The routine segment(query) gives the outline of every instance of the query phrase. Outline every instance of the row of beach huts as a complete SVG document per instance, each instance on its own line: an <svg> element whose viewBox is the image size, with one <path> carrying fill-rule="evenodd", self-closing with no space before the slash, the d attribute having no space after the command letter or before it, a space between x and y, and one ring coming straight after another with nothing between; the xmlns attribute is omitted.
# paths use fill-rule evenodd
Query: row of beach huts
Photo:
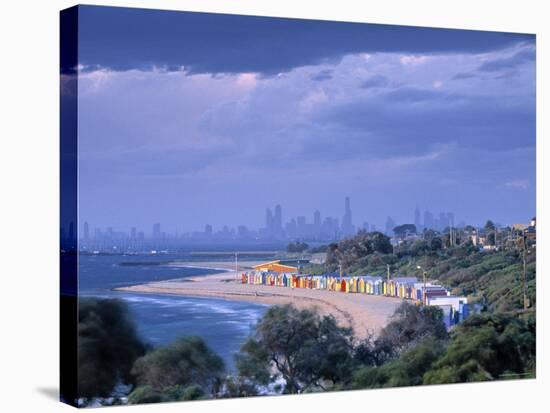
<svg viewBox="0 0 550 413"><path fill-rule="evenodd" d="M412 301L418 304L434 305L442 308L445 325L450 328L468 317L469 309L466 297L452 296L445 287L427 282L419 282L416 277L397 277L389 278L371 275L357 276L341 276L337 274L310 275L306 274L299 274L296 267L281 264L278 260L258 265L252 270L241 274L241 280L242 284L267 285L275 287L300 288L322 290L345 293L354 293L392 297Z"/></svg>

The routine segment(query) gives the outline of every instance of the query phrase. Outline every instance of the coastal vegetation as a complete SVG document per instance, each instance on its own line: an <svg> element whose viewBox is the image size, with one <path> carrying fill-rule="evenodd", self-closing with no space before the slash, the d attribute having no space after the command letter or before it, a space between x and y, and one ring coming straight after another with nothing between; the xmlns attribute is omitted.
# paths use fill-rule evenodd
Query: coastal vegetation
<svg viewBox="0 0 550 413"><path fill-rule="evenodd" d="M290 305L271 307L255 327L255 334L246 341L237 357L237 363L239 375L246 378L257 389L278 383L283 383L277 390L289 394L326 390L349 385L353 368L353 329L338 326L333 316L321 315L314 309L297 309Z"/></svg>
<svg viewBox="0 0 550 413"><path fill-rule="evenodd" d="M131 373L135 379L136 387L129 396L129 403L134 404L166 401L195 400L205 398L209 395L213 395L219 392L224 376L225 366L223 360L209 348L200 337L182 337L169 346L157 348L136 360Z"/></svg>
<svg viewBox="0 0 550 413"><path fill-rule="evenodd" d="M380 333L359 339L351 328L340 326L333 316L321 314L316 308L301 309L288 305L270 307L255 326L253 332L235 356L235 370L229 370L222 360L201 338L183 336L169 345L153 348L139 339L131 316L124 302L118 300L89 298L81 299L79 311L79 389L82 405L98 400L103 404L127 403L132 404L172 401L373 388L511 379L535 377L536 361L536 323L535 278L536 248L525 250L513 243L493 251L481 251L466 240L451 242L448 234L425 233L423 238L393 246L385 234L360 232L356 237L326 246L325 264L311 265L302 271L312 273L340 272L353 275L368 274L399 276L419 276L424 273L428 279L442 283L456 294L466 295L475 308L472 315L448 332L443 322L443 313L439 308L402 302ZM524 304L524 287L529 302Z"/></svg>
<svg viewBox="0 0 550 413"><path fill-rule="evenodd" d="M80 397L85 399L110 396L118 383L124 383L130 385L135 384L131 371L135 361L140 357L145 354L147 347L138 336L134 322L126 304L122 300L85 297L79 299L78 371L78 390Z"/></svg>
<svg viewBox="0 0 550 413"><path fill-rule="evenodd" d="M236 357L237 372L229 372L222 361L199 337L184 337L167 346L149 349L147 353L135 359L129 376L118 376L119 384L125 384L129 390L124 397L112 397L118 384L114 380L103 381L95 394L89 390L81 395L84 405L94 399L104 404L128 403L132 404L234 397L246 397L267 394L293 394L311 392L481 381L535 377L535 321L533 315L519 317L512 315L486 313L470 317L449 333L445 328L440 310L434 307L424 307L404 302L397 310L388 325L375 337L371 335L363 340L357 340L351 329L339 326L333 316L322 315L315 309L298 309L291 305L271 307L256 326L254 333L243 345ZM97 352L82 355L82 362L91 365L101 360Z"/></svg>
<svg viewBox="0 0 550 413"><path fill-rule="evenodd" d="M325 264L311 265L302 270L306 273L318 274L341 271L345 274L356 275L368 274L386 276L412 276L421 277L425 271L427 281L435 281L444 285L454 294L468 296L470 303L482 306L485 310L499 312L513 312L523 309L523 246L512 242L494 251L483 251L476 247L468 240L454 240L457 245L450 246L449 234L437 234L432 231L427 231L422 238L414 241L405 241L392 248L389 237L379 232L370 233L362 232L352 238L328 245ZM526 292L530 308L534 309L536 302L536 248L528 248L525 255L526 272L525 277ZM490 220L486 226L491 226Z"/></svg>

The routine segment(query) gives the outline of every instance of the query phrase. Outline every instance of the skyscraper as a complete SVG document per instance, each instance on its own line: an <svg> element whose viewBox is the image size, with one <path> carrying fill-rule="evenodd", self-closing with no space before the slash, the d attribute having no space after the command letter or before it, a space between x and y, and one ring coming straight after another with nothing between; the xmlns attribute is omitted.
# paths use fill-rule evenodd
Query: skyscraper
<svg viewBox="0 0 550 413"><path fill-rule="evenodd" d="M417 232L419 233L422 231L421 218L421 214L419 208L417 207L414 212L414 223L416 227Z"/></svg>
<svg viewBox="0 0 550 413"><path fill-rule="evenodd" d="M282 215L282 208L279 204L275 206L275 211L273 221L273 235L278 238L281 238L283 234Z"/></svg>
<svg viewBox="0 0 550 413"><path fill-rule="evenodd" d="M161 230L160 223L155 223L153 226L152 235L153 239L160 239L161 237Z"/></svg>
<svg viewBox="0 0 550 413"><path fill-rule="evenodd" d="M424 211L424 222L423 227L426 229L430 229L434 230L436 229L435 226L434 218L433 214L429 211Z"/></svg>
<svg viewBox="0 0 550 413"><path fill-rule="evenodd" d="M316 227L320 227L321 223L321 216L320 211L316 210L314 213L314 224Z"/></svg>
<svg viewBox="0 0 550 413"><path fill-rule="evenodd" d="M270 208L267 208L266 211L266 235L269 237L273 236L273 220L274 222L273 214Z"/></svg>
<svg viewBox="0 0 550 413"><path fill-rule="evenodd" d="M332 240L337 239L338 239L339 226L338 219L336 218L329 217L325 217L321 228L321 233L324 238Z"/></svg>
<svg viewBox="0 0 550 413"><path fill-rule="evenodd" d="M350 198L346 196L345 201L345 210L344 215L342 219L342 225L341 229L344 236L351 235L355 234L355 229L352 222L352 214L350 204Z"/></svg>
<svg viewBox="0 0 550 413"><path fill-rule="evenodd" d="M88 222L84 222L83 235L84 242L85 241L89 241L89 227Z"/></svg>
<svg viewBox="0 0 550 413"><path fill-rule="evenodd" d="M439 213L439 217L438 224L439 224L437 229L440 231L442 231L449 227L449 221L448 216L445 212L441 212Z"/></svg>
<svg viewBox="0 0 550 413"><path fill-rule="evenodd" d="M449 212L447 213L448 217L450 226L455 226L455 217L453 212Z"/></svg>
<svg viewBox="0 0 550 413"><path fill-rule="evenodd" d="M312 234L315 238L319 238L321 235L322 225L321 220L321 216L320 211L316 210L314 213L313 224L313 234Z"/></svg>
<svg viewBox="0 0 550 413"><path fill-rule="evenodd" d="M388 215L385 226L385 231L386 235L391 236L393 235L393 230L396 226L396 224L394 220L389 216Z"/></svg>
<svg viewBox="0 0 550 413"><path fill-rule="evenodd" d="M297 237L297 223L294 217L285 225L286 234L287 238L293 239Z"/></svg>

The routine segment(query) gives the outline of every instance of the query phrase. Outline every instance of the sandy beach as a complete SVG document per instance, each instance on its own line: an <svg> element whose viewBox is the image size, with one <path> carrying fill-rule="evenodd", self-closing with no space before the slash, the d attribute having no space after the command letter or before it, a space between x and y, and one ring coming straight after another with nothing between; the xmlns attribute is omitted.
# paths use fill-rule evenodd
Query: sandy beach
<svg viewBox="0 0 550 413"><path fill-rule="evenodd" d="M173 280L147 283L140 285L119 288L115 290L130 292L164 294L203 297L211 297L241 301L246 301L268 305L279 305L291 303L300 308L316 307L324 314L332 314L343 325L353 327L357 337L363 338L370 332L377 334L387 322L401 301L393 298L360 294L352 294L320 290L298 289L260 285L240 284L240 272L252 266L256 262L241 262L239 266L239 273L232 271ZM199 263L195 262L191 265L198 267L224 269L235 268L233 263Z"/></svg>

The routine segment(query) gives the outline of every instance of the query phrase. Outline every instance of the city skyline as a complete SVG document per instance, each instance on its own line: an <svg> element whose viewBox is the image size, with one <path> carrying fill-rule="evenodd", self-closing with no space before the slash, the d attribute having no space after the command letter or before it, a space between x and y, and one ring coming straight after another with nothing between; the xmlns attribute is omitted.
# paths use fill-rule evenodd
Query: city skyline
<svg viewBox="0 0 550 413"><path fill-rule="evenodd" d="M395 235L393 229L397 226L405 224L415 224L418 234L428 229L442 232L451 228L463 228L467 225L473 224L462 221L455 222L455 212L444 211L437 213L427 210L422 211L418 206L411 213L411 220L397 221L390 216L386 218L385 227L379 226L373 223L364 222L360 225L356 225L353 221L350 197L345 197L344 202L343 214L341 219L330 216L323 216L319 210L315 210L309 218L305 215L290 217L285 222L282 204L277 204L273 208L267 207L265 211L265 221L263 226L255 228L244 225L227 225L217 228L208 223L204 224L202 230L183 232L167 230L159 223L153 224L150 232L134 226L127 230L121 230L111 226L101 228L95 227L93 233L87 221L83 222L83 228L78 239L85 242L97 241L130 240L142 242L149 241L171 240L180 242L203 243L222 241L245 241L250 243L275 242L285 242L297 240L323 242L337 241L354 235L361 230L369 232L379 231L391 237ZM520 223L502 225L496 221L495 226L512 226ZM480 228L484 225L473 225L475 227Z"/></svg>

